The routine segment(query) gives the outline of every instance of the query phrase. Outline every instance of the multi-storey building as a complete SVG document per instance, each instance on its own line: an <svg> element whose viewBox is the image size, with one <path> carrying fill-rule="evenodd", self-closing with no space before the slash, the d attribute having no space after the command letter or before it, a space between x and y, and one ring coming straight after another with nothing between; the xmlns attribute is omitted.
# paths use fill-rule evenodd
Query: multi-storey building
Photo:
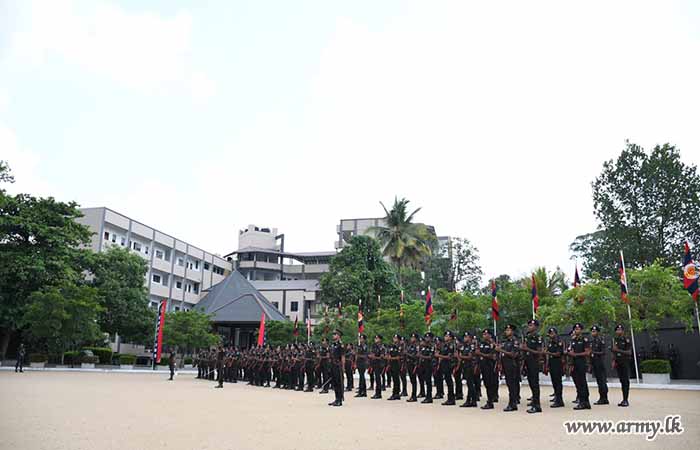
<svg viewBox="0 0 700 450"><path fill-rule="evenodd" d="M84 216L77 221L88 226L93 233L91 244L93 251L100 252L114 246L126 248L142 257L147 262L148 270L145 281L152 306L156 306L161 299L168 298L168 311L188 310L198 303L207 289L223 280L232 270L232 264L224 258L215 255L105 207L80 209Z"/></svg>

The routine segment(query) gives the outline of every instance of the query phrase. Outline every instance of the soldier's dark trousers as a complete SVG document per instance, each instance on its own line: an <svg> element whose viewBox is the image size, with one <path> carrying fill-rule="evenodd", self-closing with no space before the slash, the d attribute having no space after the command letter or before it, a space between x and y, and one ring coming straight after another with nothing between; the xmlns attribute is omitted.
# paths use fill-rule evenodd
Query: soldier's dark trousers
<svg viewBox="0 0 700 450"><path fill-rule="evenodd" d="M401 389L401 393L402 395L406 395L407 391L407 378L406 369L404 365L403 367L400 371Z"/></svg>
<svg viewBox="0 0 700 450"><path fill-rule="evenodd" d="M169 380L173 380L174 375L175 371L174 367L172 365L170 368L170 376Z"/></svg>
<svg viewBox="0 0 700 450"><path fill-rule="evenodd" d="M352 364L346 364L345 370L346 384L346 389L351 391L354 387L354 381Z"/></svg>
<svg viewBox="0 0 700 450"><path fill-rule="evenodd" d="M358 368L359 383L358 394L366 394L367 390L365 375L366 371L364 367L360 366Z"/></svg>
<svg viewBox="0 0 700 450"><path fill-rule="evenodd" d="M585 359L580 357L576 357L574 361L574 365L572 377L574 378L574 382L576 387L577 395L578 400L585 405L589 403L589 392L588 385L586 379L587 365Z"/></svg>
<svg viewBox="0 0 700 450"><path fill-rule="evenodd" d="M486 388L487 400L490 404L496 402L498 393L498 380L495 371L495 362L491 360L482 360L480 367L481 377Z"/></svg>
<svg viewBox="0 0 700 450"><path fill-rule="evenodd" d="M549 364L549 368L550 376L555 396L555 402L563 403L563 388L562 383L563 371L560 359L556 358L551 358Z"/></svg>
<svg viewBox="0 0 700 450"><path fill-rule="evenodd" d="M622 391L623 396L623 400L628 401L629 397L630 375L630 370L629 361L617 361L617 373L620 380Z"/></svg>
<svg viewBox="0 0 700 450"><path fill-rule="evenodd" d="M323 360L321 363L321 376L323 388L323 390L328 390L331 382L333 381L329 381L330 379L330 371L329 364L327 361Z"/></svg>
<svg viewBox="0 0 700 450"><path fill-rule="evenodd" d="M518 368L517 364L515 362L509 363L505 362L505 357L503 367L503 368L508 389L509 399L508 405L512 407L517 407L517 405L519 394L519 386L517 374Z"/></svg>
<svg viewBox="0 0 700 450"><path fill-rule="evenodd" d="M374 382L375 391L375 395L381 397L382 386L381 375L382 377L383 368L380 366L377 366L373 367L372 375Z"/></svg>
<svg viewBox="0 0 700 450"><path fill-rule="evenodd" d="M297 386L299 390L303 390L305 385L305 380L304 378L305 374L305 370L303 364L296 369L298 374L298 386Z"/></svg>
<svg viewBox="0 0 700 450"><path fill-rule="evenodd" d="M218 385L222 387L223 387L223 372L222 367L218 367L220 368L217 368L218 381Z"/></svg>
<svg viewBox="0 0 700 450"><path fill-rule="evenodd" d="M442 397L444 397L444 384L443 375L442 371L438 369L435 373L434 379L434 383L436 388L436 395Z"/></svg>
<svg viewBox="0 0 700 450"><path fill-rule="evenodd" d="M607 400L608 393L607 378L606 370L604 364L600 359L594 358L592 361L593 374L596 379L597 385L598 387L599 399L603 400Z"/></svg>
<svg viewBox="0 0 700 450"><path fill-rule="evenodd" d="M447 386L447 400L451 402L455 402L455 397L454 384L452 376L452 370L450 366L443 363L443 367L441 367L440 371L445 382Z"/></svg>
<svg viewBox="0 0 700 450"><path fill-rule="evenodd" d="M401 388L400 381L400 366L396 363L392 362L390 368L389 373L392 383L392 397L400 397L400 392Z"/></svg>
<svg viewBox="0 0 700 450"><path fill-rule="evenodd" d="M422 372L423 374L423 378L425 382L425 395L426 399L432 399L433 395L432 390L432 363L423 363L423 368Z"/></svg>
<svg viewBox="0 0 700 450"><path fill-rule="evenodd" d="M463 368L463 377L465 378L467 387L467 396L466 401L470 403L476 403L478 399L477 394L476 377L474 373L474 368L469 366Z"/></svg>
<svg viewBox="0 0 700 450"><path fill-rule="evenodd" d="M313 366L311 365L307 365L306 367L307 389L312 390L315 386L315 371Z"/></svg>
<svg viewBox="0 0 700 450"><path fill-rule="evenodd" d="M330 372L331 378L331 383L332 383L335 395L335 401L342 403L344 395L341 372L341 368L339 364L331 364Z"/></svg>
<svg viewBox="0 0 700 450"><path fill-rule="evenodd" d="M422 368L423 367L419 365L417 370L416 371L419 387L419 392L418 396L420 397L424 397L425 395L425 383L424 374Z"/></svg>
<svg viewBox="0 0 700 450"><path fill-rule="evenodd" d="M461 368L460 366L454 374L455 390L455 395L456 399L458 399L463 398L464 394L463 393L463 389L462 378L463 372Z"/></svg>
<svg viewBox="0 0 700 450"><path fill-rule="evenodd" d="M407 370L409 379L411 386L411 392L410 397L412 398L416 398L417 394L417 385L416 366L411 365L407 365Z"/></svg>
<svg viewBox="0 0 700 450"><path fill-rule="evenodd" d="M528 384L532 393L532 405L540 407L540 396L539 373L539 363L536 359L530 358L526 360L527 376Z"/></svg>

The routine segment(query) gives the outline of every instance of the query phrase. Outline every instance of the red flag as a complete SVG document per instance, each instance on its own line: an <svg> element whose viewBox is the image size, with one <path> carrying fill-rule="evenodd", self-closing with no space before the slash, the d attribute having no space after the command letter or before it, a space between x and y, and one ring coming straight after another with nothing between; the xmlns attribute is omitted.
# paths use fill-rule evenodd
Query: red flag
<svg viewBox="0 0 700 450"><path fill-rule="evenodd" d="M293 332L293 334L296 338L299 334L298 325L298 316L296 317L295 318Z"/></svg>
<svg viewBox="0 0 700 450"><path fill-rule="evenodd" d="M624 263L624 259L622 251L620 251L619 267L619 271L621 292L621 298L624 303L629 304L628 289L625 268Z"/></svg>
<svg viewBox="0 0 700 450"><path fill-rule="evenodd" d="M257 343L258 347L262 347L264 345L265 333L265 313L263 312L261 316L258 334L258 338Z"/></svg>
<svg viewBox="0 0 700 450"><path fill-rule="evenodd" d="M457 310L455 307L455 310L454 308L450 317L450 321L454 321L457 320Z"/></svg>
<svg viewBox="0 0 700 450"><path fill-rule="evenodd" d="M429 285L426 296L425 313L425 320L426 324L430 324L433 312L432 300L430 287Z"/></svg>
<svg viewBox="0 0 700 450"><path fill-rule="evenodd" d="M358 317L357 315L358 325L358 333L363 333L364 331L364 317L362 311L358 311Z"/></svg>
<svg viewBox="0 0 700 450"><path fill-rule="evenodd" d="M684 280L684 286L696 303L698 302L700 290L699 285L699 279L700 273L698 269L698 266L693 259L688 242L686 240L685 245L685 251L683 264Z"/></svg>
<svg viewBox="0 0 700 450"><path fill-rule="evenodd" d="M581 284L580 278L577 266L575 268L574 284L574 288L579 287Z"/></svg>
<svg viewBox="0 0 700 450"><path fill-rule="evenodd" d="M164 322L165 318L165 314L167 307L167 298L160 301L158 315L156 325L156 333L154 346L153 351L153 357L154 363L159 363L161 360L162 349L163 331Z"/></svg>
<svg viewBox="0 0 700 450"><path fill-rule="evenodd" d="M533 308L534 312L536 313L539 307L539 298L538 296L536 283L534 273L533 273L531 278L532 282L531 281L532 287L531 291L532 296Z"/></svg>
<svg viewBox="0 0 700 450"><path fill-rule="evenodd" d="M492 316L493 320L499 320L499 306L497 296L497 287L495 281L496 280L492 280Z"/></svg>

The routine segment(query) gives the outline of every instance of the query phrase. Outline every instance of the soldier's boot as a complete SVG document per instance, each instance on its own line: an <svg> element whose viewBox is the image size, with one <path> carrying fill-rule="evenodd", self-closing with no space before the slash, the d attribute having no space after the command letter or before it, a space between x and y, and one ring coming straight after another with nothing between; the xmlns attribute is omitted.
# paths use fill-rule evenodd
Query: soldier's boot
<svg viewBox="0 0 700 450"><path fill-rule="evenodd" d="M628 407L629 405L629 404L628 400L624 400L617 405L620 407Z"/></svg>
<svg viewBox="0 0 700 450"><path fill-rule="evenodd" d="M505 408L502 410L505 412L517 411L517 406L512 404L510 404Z"/></svg>
<svg viewBox="0 0 700 450"><path fill-rule="evenodd" d="M482 408L479 408L483 410L494 409L494 406L492 402L491 401L487 401L487 403L480 407Z"/></svg>
<svg viewBox="0 0 700 450"><path fill-rule="evenodd" d="M593 403L596 405L608 405L609 403L609 401L605 395L605 397L601 396L602 397L595 402Z"/></svg>
<svg viewBox="0 0 700 450"><path fill-rule="evenodd" d="M542 411L542 410L539 404L532 404L532 406L526 412L531 414L534 413L541 413Z"/></svg>

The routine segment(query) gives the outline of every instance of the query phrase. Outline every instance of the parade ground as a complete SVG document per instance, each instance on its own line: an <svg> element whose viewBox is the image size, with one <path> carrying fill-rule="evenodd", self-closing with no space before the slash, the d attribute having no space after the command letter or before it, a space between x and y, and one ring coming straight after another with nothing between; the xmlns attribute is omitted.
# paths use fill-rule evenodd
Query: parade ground
<svg viewBox="0 0 700 450"><path fill-rule="evenodd" d="M25 450L175 449L179 450L366 449L461 449L506 448L529 449L614 448L618 450L649 448L696 448L700 438L700 391L632 389L630 408L620 408L615 405L620 399L619 389L611 389L611 405L596 407L589 411L573 411L571 401L575 394L571 387L565 388L566 408L550 409L545 406L543 414L529 415L523 407L515 413L502 413L503 400L492 410L440 406L438 401L431 405L385 400L357 399L347 392L345 405L340 408L326 406L333 396L249 386L243 383L225 385L224 389L215 389L213 382L198 380L191 374L183 374L168 382L166 373L150 374L31 372L20 374L0 371L0 449ZM641 435L567 435L562 424L568 420L663 420L666 415L680 415L684 432L679 435L660 435L650 443ZM542 388L543 404L551 391L550 386ZM507 398L506 386L501 386L500 397ZM526 398L530 390L523 385L522 394Z"/></svg>

